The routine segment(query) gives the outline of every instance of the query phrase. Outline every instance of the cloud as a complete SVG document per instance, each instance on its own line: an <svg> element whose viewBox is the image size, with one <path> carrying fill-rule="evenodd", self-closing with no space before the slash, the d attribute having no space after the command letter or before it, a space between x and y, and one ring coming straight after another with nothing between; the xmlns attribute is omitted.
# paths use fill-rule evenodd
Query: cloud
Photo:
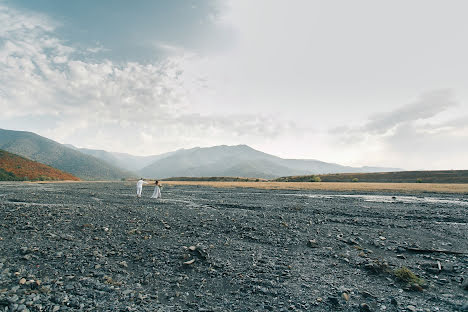
<svg viewBox="0 0 468 312"><path fill-rule="evenodd" d="M454 115L453 111L461 105L455 98L452 90L435 90L421 95L417 100L392 111L373 115L367 122L360 126L347 126L332 128L329 133L337 139L340 145L348 149L361 150L359 158L366 158L380 159L390 164L399 164L407 169L448 169L452 168L459 169L467 169L464 159L468 158L468 116L452 117L448 118L443 114Z"/></svg>
<svg viewBox="0 0 468 312"><path fill-rule="evenodd" d="M414 102L390 112L375 115L371 119L363 128L362 131L374 134L383 134L394 127L402 123L410 122L430 118L459 104L454 100L453 95L451 90L437 90L435 91L429 92L422 95Z"/></svg>
<svg viewBox="0 0 468 312"><path fill-rule="evenodd" d="M13 10L0 5L0 33L2 45L0 49L0 107L3 118L13 118L37 116L54 116L55 122L46 129L40 129L40 133L63 142L99 147L105 146L115 150L124 150L129 147L137 149L139 153L157 152L161 146L176 148L188 145L221 143L238 140L242 137L274 137L291 125L282 125L272 118L242 114L218 115L201 115L190 111L190 94L203 87L204 80L195 75L189 75L184 72L184 65L193 54L178 53L157 63L142 64L137 62L115 63L110 60L94 62L83 57L93 49L78 50L69 46L54 35L55 25L46 19Z"/></svg>
<svg viewBox="0 0 468 312"><path fill-rule="evenodd" d="M329 132L334 135L344 136L346 138L354 138L350 141L355 142L358 137L363 138L372 135L386 135L393 129L398 126L404 124L417 122L423 120L427 120L460 104L455 99L452 90L444 89L436 90L422 94L417 100L401 107L395 109L389 112L373 114L363 125L357 126L343 126L332 128Z"/></svg>

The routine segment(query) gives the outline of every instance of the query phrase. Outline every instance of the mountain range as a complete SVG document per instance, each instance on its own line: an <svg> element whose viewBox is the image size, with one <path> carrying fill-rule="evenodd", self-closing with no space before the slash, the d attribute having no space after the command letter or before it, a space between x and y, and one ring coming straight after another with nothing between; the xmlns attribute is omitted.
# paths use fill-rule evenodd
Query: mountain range
<svg viewBox="0 0 468 312"><path fill-rule="evenodd" d="M79 152L64 145L31 132L7 130L0 129L0 149L19 155L69 173L84 180L118 180L122 178L127 178L136 176L127 170L119 168L101 159Z"/></svg>
<svg viewBox="0 0 468 312"><path fill-rule="evenodd" d="M80 179L68 173L59 170L38 162L1 150L0 151L0 181L18 181L29 180L50 181L65 180L78 181Z"/></svg>
<svg viewBox="0 0 468 312"><path fill-rule="evenodd" d="M377 167L352 167L310 159L285 159L256 150L246 145L229 146L225 145L201 148L182 149L158 155L144 156L136 156L131 154L110 152L103 150L80 148L70 145L59 143L30 132L6 130L0 129L0 148L70 173L85 180L113 180L141 176L148 178L192 177L223 176L249 177L269 179L284 176L333 173L380 172L400 171L402 169Z"/></svg>

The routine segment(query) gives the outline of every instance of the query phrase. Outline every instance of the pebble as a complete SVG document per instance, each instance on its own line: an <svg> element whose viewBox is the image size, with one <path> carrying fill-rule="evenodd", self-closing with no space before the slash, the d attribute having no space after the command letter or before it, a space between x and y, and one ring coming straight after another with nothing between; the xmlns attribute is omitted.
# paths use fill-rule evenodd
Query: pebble
<svg viewBox="0 0 468 312"><path fill-rule="evenodd" d="M413 312L417 311L416 307L412 305L408 305L406 308L408 309L406 310Z"/></svg>
<svg viewBox="0 0 468 312"><path fill-rule="evenodd" d="M350 295L348 293L344 292L343 294L342 292L342 297L345 301L349 301L350 297Z"/></svg>
<svg viewBox="0 0 468 312"><path fill-rule="evenodd" d="M8 298L8 301L11 303L16 303L14 302L18 301L19 298L18 295L14 294L16 295L14 295Z"/></svg>

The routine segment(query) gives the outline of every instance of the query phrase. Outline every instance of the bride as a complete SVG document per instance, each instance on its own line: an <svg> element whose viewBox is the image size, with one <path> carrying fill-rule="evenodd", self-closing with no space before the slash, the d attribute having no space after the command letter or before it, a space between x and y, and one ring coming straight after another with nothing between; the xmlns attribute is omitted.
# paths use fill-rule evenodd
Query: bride
<svg viewBox="0 0 468 312"><path fill-rule="evenodd" d="M153 193L151 197L152 198L161 198L161 192L160 185L158 180L156 180L155 183L155 188Z"/></svg>

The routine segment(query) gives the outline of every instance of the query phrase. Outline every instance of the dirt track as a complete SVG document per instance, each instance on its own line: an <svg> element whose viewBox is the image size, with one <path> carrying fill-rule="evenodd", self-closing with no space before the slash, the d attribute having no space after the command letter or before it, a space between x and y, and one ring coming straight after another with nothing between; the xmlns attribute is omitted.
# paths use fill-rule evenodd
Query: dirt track
<svg viewBox="0 0 468 312"><path fill-rule="evenodd" d="M468 200L459 194L423 194L335 192L303 190L264 190L245 188L224 189L199 186L165 186L162 201L151 200L152 187L144 187L143 198L135 199L133 183L68 183L46 184L0 183L0 310L37 311L87 310L162 311L455 311L467 308L468 255L455 253L468 251ZM395 276L395 270L405 266L424 280L403 281Z"/></svg>

